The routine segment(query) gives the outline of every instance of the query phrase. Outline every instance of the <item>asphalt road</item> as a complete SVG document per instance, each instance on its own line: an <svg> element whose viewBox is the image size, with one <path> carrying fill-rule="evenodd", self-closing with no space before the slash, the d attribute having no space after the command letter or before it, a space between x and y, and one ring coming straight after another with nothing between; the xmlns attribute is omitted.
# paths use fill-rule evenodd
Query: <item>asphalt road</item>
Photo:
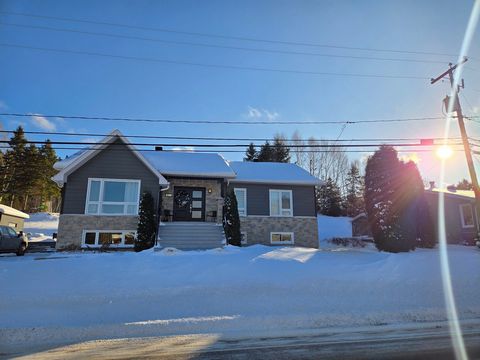
<svg viewBox="0 0 480 360"><path fill-rule="evenodd" d="M324 333L317 335L303 335L276 337L229 338L219 334L198 334L162 337L132 338L89 341L60 347L14 354L2 354L9 358L32 359L196 359L347 359L455 359L447 327L434 327L430 328L389 330L385 331L380 329L342 333L338 332ZM473 326L464 330L464 338L470 359L480 359L480 328Z"/></svg>

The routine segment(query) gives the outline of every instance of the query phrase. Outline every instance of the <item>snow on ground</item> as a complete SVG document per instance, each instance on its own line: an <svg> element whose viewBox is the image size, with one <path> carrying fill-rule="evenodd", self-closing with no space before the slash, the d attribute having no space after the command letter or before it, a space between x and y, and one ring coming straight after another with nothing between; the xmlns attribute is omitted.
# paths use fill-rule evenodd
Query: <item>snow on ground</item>
<svg viewBox="0 0 480 360"><path fill-rule="evenodd" d="M24 231L27 235L30 241L39 241L52 240L52 236L54 232L57 232L58 224L59 214L55 213L44 213L37 213L29 214L30 218L25 220Z"/></svg>
<svg viewBox="0 0 480 360"><path fill-rule="evenodd" d="M320 248L330 248L331 246L327 241L335 237L352 237L351 217L334 217L322 215L317 215L318 232L319 242Z"/></svg>
<svg viewBox="0 0 480 360"><path fill-rule="evenodd" d="M84 252L44 254L27 254L22 258L11 256L0 256L0 334L0 348L13 345L25 346L25 337L30 344L108 338L198 333L249 334L264 332L282 334L291 330L314 331L331 327L372 326L387 324L416 323L446 320L438 250L419 249L409 253L391 254L370 249L344 248L325 250L289 247L269 247L256 245L244 248L229 247L206 251L160 251L96 253ZM460 317L464 319L480 319L480 274L478 270L480 252L476 247L448 246L454 289Z"/></svg>

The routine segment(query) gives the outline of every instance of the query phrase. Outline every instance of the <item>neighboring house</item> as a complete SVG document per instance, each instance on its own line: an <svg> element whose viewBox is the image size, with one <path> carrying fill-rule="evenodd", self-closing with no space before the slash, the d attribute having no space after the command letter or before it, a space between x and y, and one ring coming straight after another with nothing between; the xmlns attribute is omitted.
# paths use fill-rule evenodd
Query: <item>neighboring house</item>
<svg viewBox="0 0 480 360"><path fill-rule="evenodd" d="M29 218L29 215L25 213L8 206L0 204L0 225L8 226L14 228L18 232L23 231L24 225L24 220Z"/></svg>
<svg viewBox="0 0 480 360"><path fill-rule="evenodd" d="M444 194L446 239L449 244L468 244L473 245L477 237L478 221L477 215L475 209L475 197L473 191L456 190L452 188L446 189L437 189L432 187L424 192L428 207L428 215L433 222L436 234L438 230L438 205L440 193ZM354 236L371 236L371 231L366 214L362 213L352 219L352 232ZM411 224L413 219L409 219Z"/></svg>
<svg viewBox="0 0 480 360"><path fill-rule="evenodd" d="M453 244L469 244L473 245L478 235L478 218L475 209L475 197L473 191L456 190L452 188L446 189L439 189L431 188L424 191L430 210L431 215L436 227L438 227L438 202L440 192L444 194L445 213L444 220L445 218L446 236L447 242Z"/></svg>
<svg viewBox="0 0 480 360"><path fill-rule="evenodd" d="M224 197L228 187L234 188L237 198L244 244L284 244L300 246L318 247L314 187L322 182L294 164L227 162L217 153L204 153L136 150L117 129L97 144L55 164L58 174L53 178L62 189L62 201L57 244L57 249L95 248L107 243L110 247L127 248L132 247L137 227L139 200L142 193L148 191L153 195L159 220L158 246L186 249L198 249L222 246L224 237L222 223Z"/></svg>

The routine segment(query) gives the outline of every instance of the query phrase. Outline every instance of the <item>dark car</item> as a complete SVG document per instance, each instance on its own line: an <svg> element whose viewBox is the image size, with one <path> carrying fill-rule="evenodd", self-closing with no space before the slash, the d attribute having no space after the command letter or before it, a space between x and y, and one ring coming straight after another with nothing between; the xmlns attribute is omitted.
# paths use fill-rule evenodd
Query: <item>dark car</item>
<svg viewBox="0 0 480 360"><path fill-rule="evenodd" d="M0 226L0 253L10 253L12 252L17 254L17 256L23 256L28 246L28 242L25 238L22 232L17 233L14 228L6 226Z"/></svg>

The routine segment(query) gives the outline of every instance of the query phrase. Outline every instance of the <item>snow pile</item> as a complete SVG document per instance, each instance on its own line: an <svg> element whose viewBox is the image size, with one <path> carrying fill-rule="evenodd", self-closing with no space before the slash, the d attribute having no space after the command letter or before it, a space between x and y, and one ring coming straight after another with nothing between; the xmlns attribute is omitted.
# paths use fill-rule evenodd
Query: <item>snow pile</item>
<svg viewBox="0 0 480 360"><path fill-rule="evenodd" d="M438 250L419 249L410 253L393 254L364 249L346 248L329 251L289 247L268 247L257 245L244 248L227 247L223 250L163 252L146 251L142 252L26 254L24 258L0 256L0 333L0 349L15 344L22 348L28 344L137 336L154 336L195 333L253 334L252 332L286 333L293 329L311 331L334 326L367 326L413 322L441 321L446 319ZM464 319L480 318L480 273L478 269L480 253L476 247L448 246L453 286L460 317Z"/></svg>
<svg viewBox="0 0 480 360"><path fill-rule="evenodd" d="M31 214L29 219L25 220L24 227L24 231L27 235L30 241L39 241L52 240L52 236L55 231L56 233L58 229L59 213L51 213L41 212Z"/></svg>
<svg viewBox="0 0 480 360"><path fill-rule="evenodd" d="M352 230L351 219L353 218L347 217L334 217L322 215L318 215L317 218L318 230L319 238L320 242L337 237L352 237Z"/></svg>

